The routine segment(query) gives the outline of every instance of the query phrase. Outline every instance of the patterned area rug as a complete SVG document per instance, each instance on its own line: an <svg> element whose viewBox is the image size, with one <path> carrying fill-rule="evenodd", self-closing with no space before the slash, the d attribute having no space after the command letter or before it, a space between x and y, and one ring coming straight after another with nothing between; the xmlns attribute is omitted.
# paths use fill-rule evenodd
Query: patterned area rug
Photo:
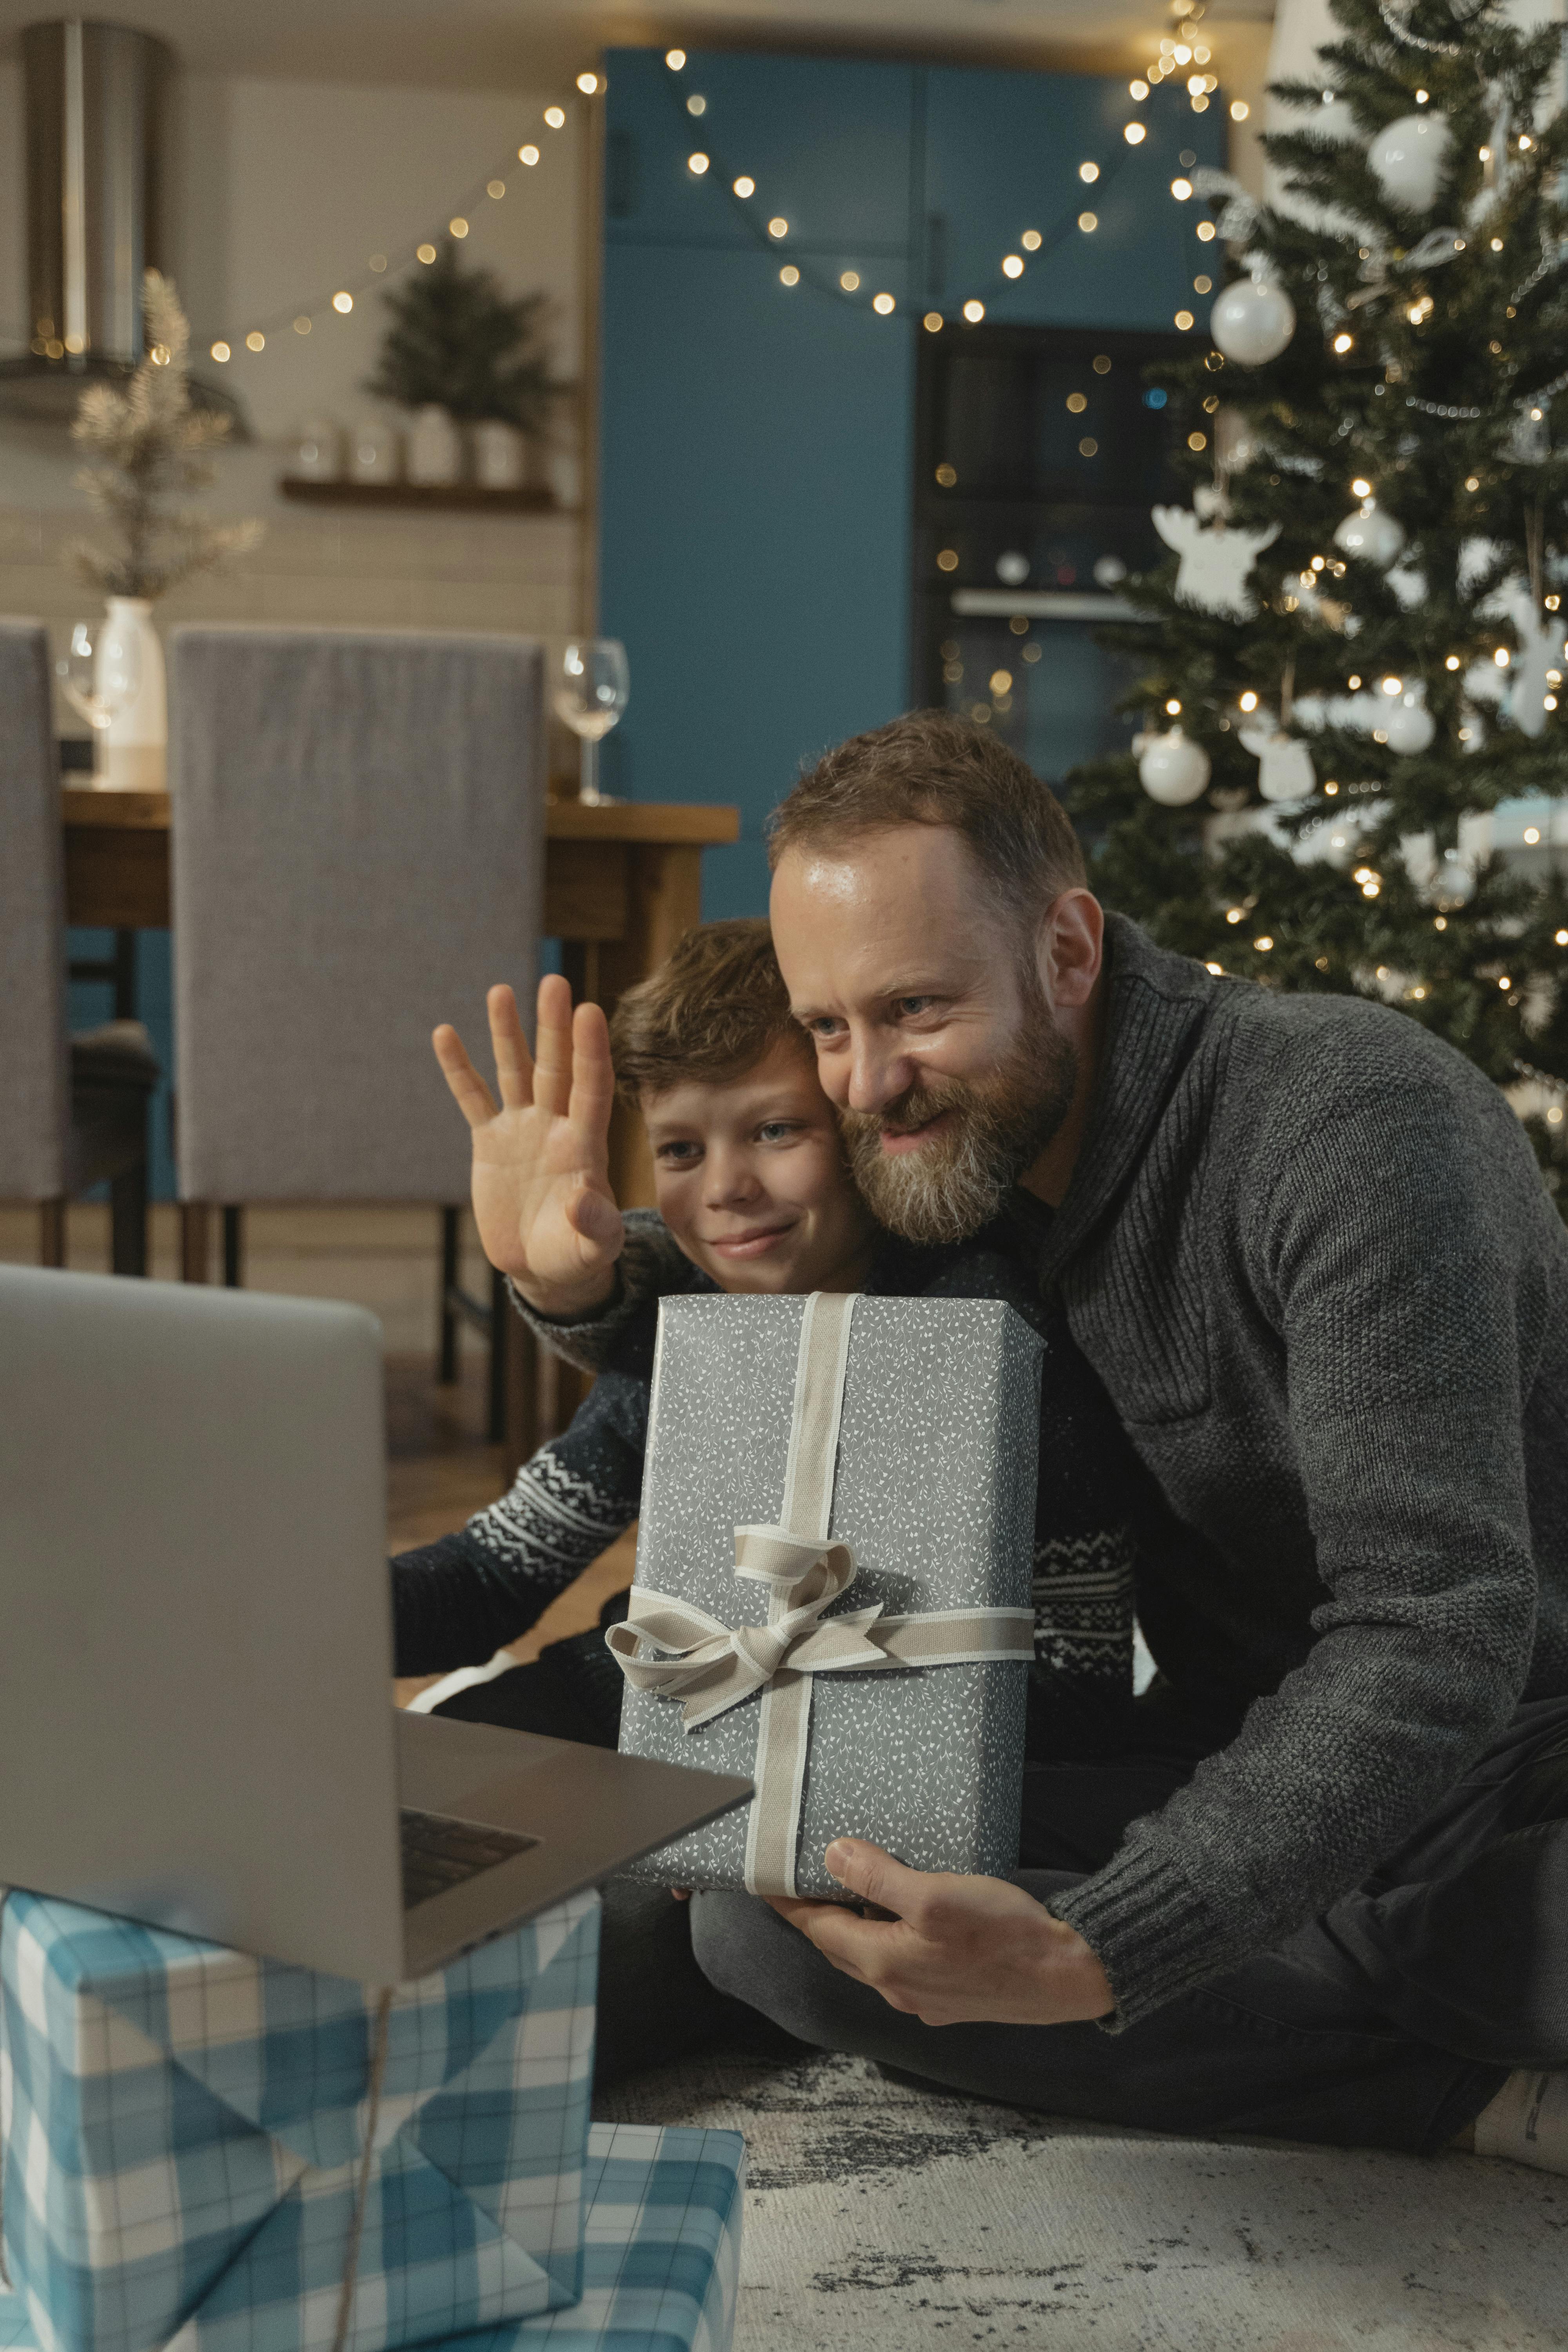
<svg viewBox="0 0 1568 2352"><path fill-rule="evenodd" d="M1558 2352L1568 2343L1568 2179L1457 2153L1432 2161L1268 2142L1186 2142L1044 2118L900 2084L862 2061L828 2055L790 2065L721 2054L626 2084L597 2104L603 2119L737 2127L748 2139L750 2183L735 2352L937 2352L965 2346L1060 2347L1066 2352Z"/></svg>

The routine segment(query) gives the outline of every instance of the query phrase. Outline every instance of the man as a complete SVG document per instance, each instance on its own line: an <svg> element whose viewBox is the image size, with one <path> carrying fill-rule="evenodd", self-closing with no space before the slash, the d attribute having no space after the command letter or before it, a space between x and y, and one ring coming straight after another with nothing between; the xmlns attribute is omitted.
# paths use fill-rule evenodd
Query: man
<svg viewBox="0 0 1568 2352"><path fill-rule="evenodd" d="M851 1840L829 1856L846 1887L894 1917L707 1895L694 1906L693 1944L707 1976L807 2040L864 2053L961 2087L1114 2121L1437 2147L1479 2116L1478 2145L1567 2168L1568 1963L1568 1242L1507 1104L1470 1065L1398 1014L1357 1001L1286 996L1213 976L1098 908L1065 816L1024 765L976 729L924 713L841 745L784 802L773 833L774 946L868 1203L891 1228L919 1240L972 1232L999 1212L1110 1396L1147 1496L1137 1573L1140 1616L1162 1673L1145 1727L1121 1759L1031 1773L1018 1884L925 1877ZM537 1223L514 1226L507 1268L567 1344L597 1349L632 1302L616 1292L618 1224L591 1138L582 1135ZM591 1071L595 1032L577 1015Z"/></svg>

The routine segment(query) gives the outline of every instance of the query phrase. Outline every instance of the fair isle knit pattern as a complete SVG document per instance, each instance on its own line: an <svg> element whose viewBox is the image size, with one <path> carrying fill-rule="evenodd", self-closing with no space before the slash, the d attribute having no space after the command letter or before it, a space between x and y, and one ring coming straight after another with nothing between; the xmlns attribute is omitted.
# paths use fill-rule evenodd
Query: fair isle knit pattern
<svg viewBox="0 0 1568 2352"><path fill-rule="evenodd" d="M1036 1658L1041 1668L1080 1683L1103 1682L1121 1692L1131 1682L1132 1657L1134 1545L1130 1528L1113 1526L1068 1538L1047 1534L1037 1540L1032 1590L1036 1622Z"/></svg>
<svg viewBox="0 0 1568 2352"><path fill-rule="evenodd" d="M522 1468L509 1494L468 1522L469 1534L505 1564L521 1584L554 1585L563 1567L581 1567L599 1555L627 1526L625 1494L610 1490L574 1468L557 1445L547 1444Z"/></svg>

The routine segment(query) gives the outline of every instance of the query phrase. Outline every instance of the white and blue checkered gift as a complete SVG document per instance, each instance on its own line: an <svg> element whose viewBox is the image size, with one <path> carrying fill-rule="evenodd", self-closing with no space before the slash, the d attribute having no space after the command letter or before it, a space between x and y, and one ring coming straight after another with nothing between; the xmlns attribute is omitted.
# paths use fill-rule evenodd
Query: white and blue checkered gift
<svg viewBox="0 0 1568 2352"><path fill-rule="evenodd" d="M390 1997L380 2101L371 2097L380 1990L236 1953L66 1904L14 1891L0 1912L0 2190L6 2276L40 2352L154 2352L178 2338L179 2352L327 2352L333 2344L361 2178L368 2180L350 2332L351 2352L374 2352L468 2332L576 2302L583 2287L583 2174L592 2063L599 1918L597 1896L578 1896ZM374 2141L364 2170L366 2125L374 2108Z"/></svg>
<svg viewBox="0 0 1568 2352"><path fill-rule="evenodd" d="M584 2177L586 2211L583 2294L578 2305L471 2335L460 2343L463 2352L729 2352L734 2326L743 2209L744 2144L738 2133L601 2124L590 2127ZM40 2352L19 2296L0 2295L0 2352Z"/></svg>

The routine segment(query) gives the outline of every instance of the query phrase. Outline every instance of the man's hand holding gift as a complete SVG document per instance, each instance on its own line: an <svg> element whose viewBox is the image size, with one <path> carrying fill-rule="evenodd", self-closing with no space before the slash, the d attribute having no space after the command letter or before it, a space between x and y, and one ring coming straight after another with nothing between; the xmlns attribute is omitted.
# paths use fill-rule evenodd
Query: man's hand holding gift
<svg viewBox="0 0 1568 2352"><path fill-rule="evenodd" d="M1085 1940L1022 1890L999 1878L915 1872L868 1841L839 1838L826 1848L825 1858L830 1874L880 1916L866 1917L845 1906L789 1897L769 1897L778 1914L798 1928L837 1969L874 1990L893 2007L932 2025L977 2022L1041 2025L1089 2021L1110 2014L1116 2002L1100 1964Z"/></svg>

